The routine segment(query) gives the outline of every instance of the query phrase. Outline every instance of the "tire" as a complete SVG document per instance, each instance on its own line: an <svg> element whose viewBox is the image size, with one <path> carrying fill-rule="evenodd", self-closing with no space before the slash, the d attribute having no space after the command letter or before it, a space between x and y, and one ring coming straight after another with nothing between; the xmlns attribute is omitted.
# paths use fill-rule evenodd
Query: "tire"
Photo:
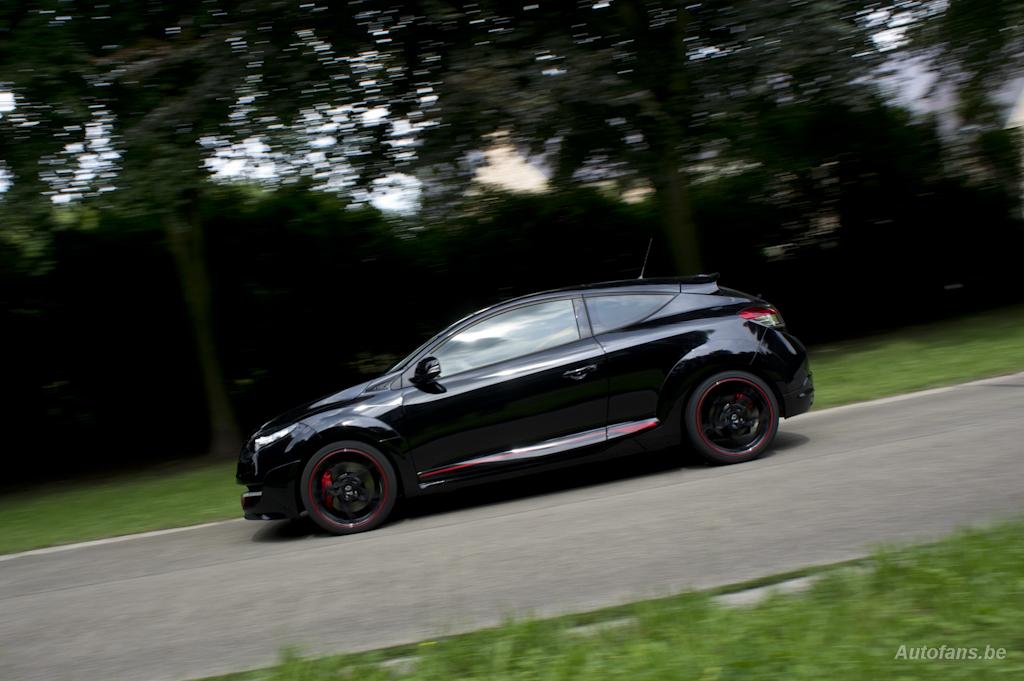
<svg viewBox="0 0 1024 681"><path fill-rule="evenodd" d="M698 385L689 398L684 415L686 433L690 442L702 457L715 464L731 464L752 460L762 455L771 445L778 431L779 417L779 405L773 391L763 380L749 373L741 371L723 371L708 378Z"/></svg>
<svg viewBox="0 0 1024 681"><path fill-rule="evenodd" d="M390 514L398 497L398 481L394 468L385 455L373 446L357 441L341 441L323 447L307 462L300 480L300 493L302 502L311 519L321 528L334 535L345 535L371 530L382 524Z"/></svg>

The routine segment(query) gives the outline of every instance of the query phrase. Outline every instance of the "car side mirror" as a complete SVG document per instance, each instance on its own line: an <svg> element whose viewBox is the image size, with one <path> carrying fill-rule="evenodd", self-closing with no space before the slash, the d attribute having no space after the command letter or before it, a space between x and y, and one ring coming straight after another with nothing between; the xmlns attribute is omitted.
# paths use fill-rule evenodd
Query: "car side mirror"
<svg viewBox="0 0 1024 681"><path fill-rule="evenodd" d="M421 383L433 383L441 374L441 366L439 360L434 357L426 357L418 363L414 376L415 381Z"/></svg>

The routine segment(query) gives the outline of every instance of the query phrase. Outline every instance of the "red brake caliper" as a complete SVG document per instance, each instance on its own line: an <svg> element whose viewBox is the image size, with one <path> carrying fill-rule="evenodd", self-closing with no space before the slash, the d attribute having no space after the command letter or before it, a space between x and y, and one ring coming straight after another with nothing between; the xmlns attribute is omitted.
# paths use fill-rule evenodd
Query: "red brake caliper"
<svg viewBox="0 0 1024 681"><path fill-rule="evenodd" d="M323 499L326 506L333 507L332 501L327 491L332 482L330 470L323 472L321 480Z"/></svg>

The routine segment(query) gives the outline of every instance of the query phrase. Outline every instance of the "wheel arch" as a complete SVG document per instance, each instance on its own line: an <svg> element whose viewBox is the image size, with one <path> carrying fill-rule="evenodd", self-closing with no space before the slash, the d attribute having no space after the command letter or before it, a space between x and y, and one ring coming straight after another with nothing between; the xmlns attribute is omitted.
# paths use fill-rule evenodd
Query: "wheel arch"
<svg viewBox="0 0 1024 681"><path fill-rule="evenodd" d="M760 352L746 348L735 351L720 348L709 352L689 353L680 359L670 372L664 384L659 402L658 417L661 422L678 431L678 435L682 437L684 427L683 410L697 386L710 376L723 371L742 371L755 376L768 385L777 401L781 412L785 409L781 391L777 381L759 360Z"/></svg>
<svg viewBox="0 0 1024 681"><path fill-rule="evenodd" d="M359 442L377 449L386 457L396 472L399 499L416 493L415 476L410 460L403 452L403 438L389 425L377 419L366 417L358 417L346 416L333 419L319 415L318 419L309 419L305 422L317 431L317 436L311 439L299 458L298 466L300 471L317 452L329 444L347 441ZM296 484L294 491L297 500L301 503L300 486Z"/></svg>

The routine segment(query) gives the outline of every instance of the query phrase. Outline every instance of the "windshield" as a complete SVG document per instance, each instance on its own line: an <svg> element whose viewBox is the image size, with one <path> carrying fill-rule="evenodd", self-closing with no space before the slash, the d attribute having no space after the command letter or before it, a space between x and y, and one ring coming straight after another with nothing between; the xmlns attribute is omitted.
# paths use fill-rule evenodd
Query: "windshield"
<svg viewBox="0 0 1024 681"><path fill-rule="evenodd" d="M416 349L384 373L388 374L403 370L412 360L418 354L432 343L437 336L435 335L419 346Z"/></svg>
<svg viewBox="0 0 1024 681"><path fill-rule="evenodd" d="M461 318L427 340L419 346L412 352L389 369L386 373L388 374L405 369L410 362L419 354L424 350L443 336L450 330L464 321L484 310L479 310Z"/></svg>
<svg viewBox="0 0 1024 681"><path fill-rule="evenodd" d="M408 354L397 364L385 373L390 374L407 368L414 357L434 343L448 332L457 327L470 318L489 308L484 307L468 314L457 321L444 328L444 330L432 336L424 343Z"/></svg>

